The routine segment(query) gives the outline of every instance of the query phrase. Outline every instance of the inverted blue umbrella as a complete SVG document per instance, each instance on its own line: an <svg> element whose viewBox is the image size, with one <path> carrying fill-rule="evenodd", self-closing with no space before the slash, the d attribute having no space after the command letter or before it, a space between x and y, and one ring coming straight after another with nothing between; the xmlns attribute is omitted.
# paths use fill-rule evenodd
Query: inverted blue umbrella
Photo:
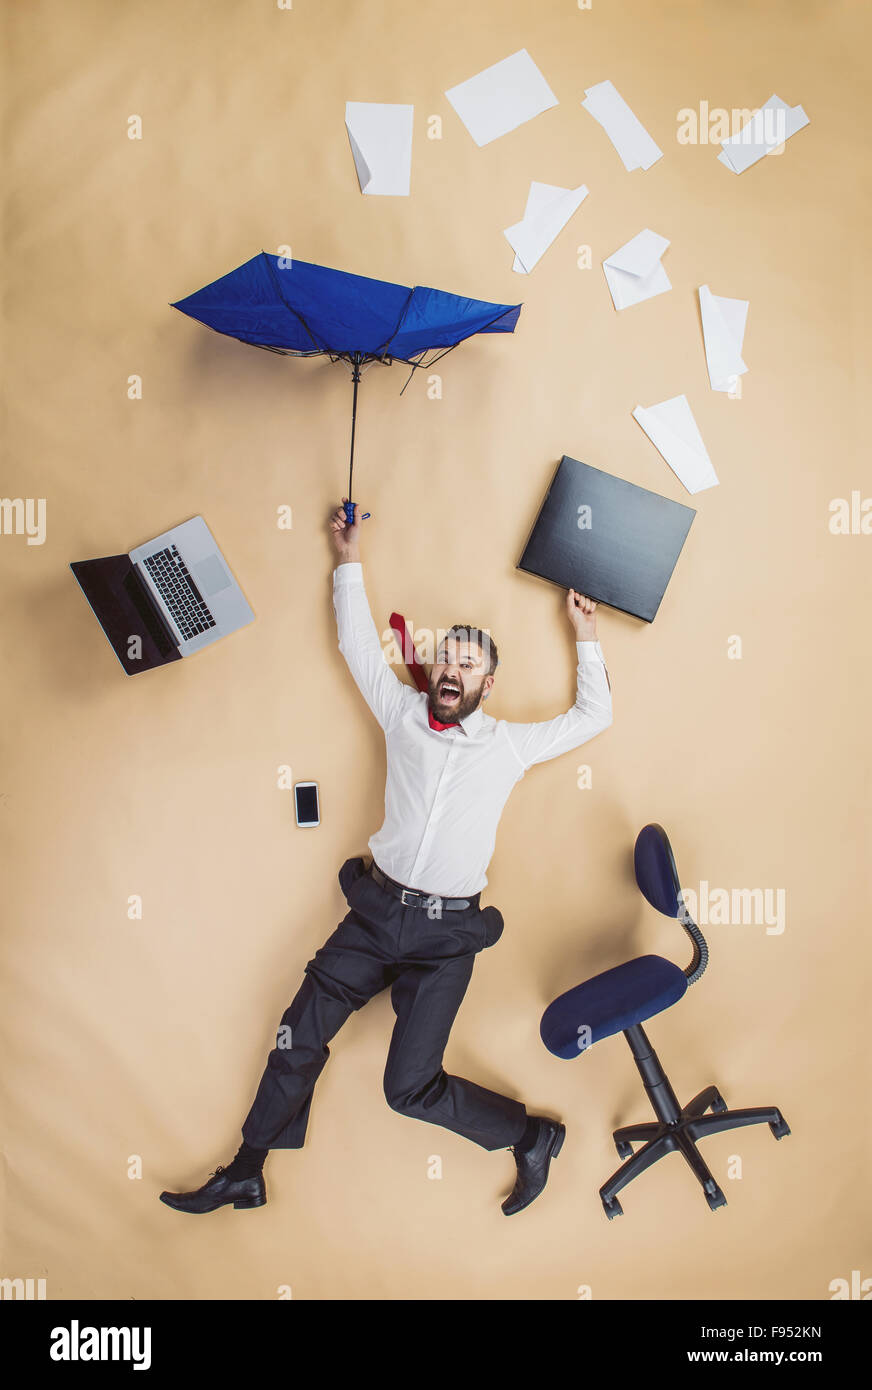
<svg viewBox="0 0 872 1390"><path fill-rule="evenodd" d="M325 355L352 367L353 396L348 498L351 499L358 389L362 371L369 363L401 361L415 369L431 367L461 341L481 332L513 332L522 306L494 304L420 286L411 288L262 252L229 273L171 306L218 332L263 349L293 356ZM355 503L345 501L346 519L353 525Z"/></svg>

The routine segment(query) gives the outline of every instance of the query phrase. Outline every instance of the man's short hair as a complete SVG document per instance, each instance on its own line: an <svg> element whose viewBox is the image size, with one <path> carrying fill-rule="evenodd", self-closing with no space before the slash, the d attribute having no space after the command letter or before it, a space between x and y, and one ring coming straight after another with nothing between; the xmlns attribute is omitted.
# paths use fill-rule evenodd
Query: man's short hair
<svg viewBox="0 0 872 1390"><path fill-rule="evenodd" d="M478 645L486 662L489 662L487 675L493 674L499 663L498 650L496 644L490 635L483 630L470 624L456 623L446 632L443 642L450 636Z"/></svg>

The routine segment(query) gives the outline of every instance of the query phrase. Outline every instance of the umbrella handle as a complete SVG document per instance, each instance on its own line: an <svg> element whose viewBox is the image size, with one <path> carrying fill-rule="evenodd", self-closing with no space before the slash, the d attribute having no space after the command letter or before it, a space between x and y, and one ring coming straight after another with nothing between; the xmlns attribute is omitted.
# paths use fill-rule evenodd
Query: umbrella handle
<svg viewBox="0 0 872 1390"><path fill-rule="evenodd" d="M349 527L354 525L354 512L355 504L350 501L345 501L344 506L346 519L346 523ZM365 513L360 519L362 520L370 517L371 513Z"/></svg>

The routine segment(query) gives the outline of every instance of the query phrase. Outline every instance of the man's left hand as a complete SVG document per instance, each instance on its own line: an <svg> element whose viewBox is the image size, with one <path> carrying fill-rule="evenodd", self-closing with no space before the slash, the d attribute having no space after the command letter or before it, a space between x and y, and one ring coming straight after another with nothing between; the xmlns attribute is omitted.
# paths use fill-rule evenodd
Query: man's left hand
<svg viewBox="0 0 872 1390"><path fill-rule="evenodd" d="M596 618L597 603L586 596L571 589L567 591L566 604L567 613L576 633L576 641L597 641Z"/></svg>

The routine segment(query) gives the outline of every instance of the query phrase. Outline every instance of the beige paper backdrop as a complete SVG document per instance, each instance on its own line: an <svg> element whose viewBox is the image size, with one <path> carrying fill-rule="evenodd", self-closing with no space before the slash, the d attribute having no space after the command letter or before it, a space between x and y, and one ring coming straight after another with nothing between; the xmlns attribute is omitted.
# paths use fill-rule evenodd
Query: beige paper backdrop
<svg viewBox="0 0 872 1390"><path fill-rule="evenodd" d="M299 1299L535 1299L692 1297L829 1299L832 1279L872 1275L868 1229L869 537L829 533L830 500L872 494L864 414L869 367L868 9L856 3L560 3L297 0L154 0L147 5L9 0L4 8L4 495L47 499L46 543L0 536L3 607L3 1243L0 1275L46 1279L48 1297L273 1299L284 1285ZM698 517L654 626L603 610L600 630L614 689L614 726L587 747L530 771L506 808L484 898L504 911L504 938L480 957L446 1054L446 1067L565 1119L568 1139L543 1197L509 1222L500 1211L514 1162L388 1109L380 1082L393 1018L386 994L348 1021L317 1087L306 1148L270 1156L266 1209L191 1221L157 1202L160 1189L195 1187L233 1153L280 1016L309 958L346 911L335 873L382 822L385 748L337 648L325 516L345 489L351 388L346 368L253 351L187 320L167 305L258 253L288 245L299 259L524 306L515 336L469 341L443 362L441 401L397 366L365 375L354 491L366 507L364 570L378 628L397 607L420 628L473 620L492 629L503 659L488 712L512 720L548 719L573 702L574 650L559 591L513 568L556 462L564 451L697 508ZM681 1100L716 1082L732 1105L779 1104L794 1132L777 1146L765 1127L711 1138L703 1146L730 1204L713 1215L684 1162L668 1158L627 1189L623 1219L606 1221L596 1190L618 1164L609 1133L650 1113L627 1047L617 1036L569 1065L543 1049L537 1026L546 1003L579 980L648 951L687 963L685 934L642 902L630 870L634 834L650 819L667 826L687 885L786 890L786 927L710 926L711 965L701 982L648 1029ZM258 620L189 662L127 680L71 576L68 561L125 551L198 511L208 519ZM561 105L479 150L443 90L526 45ZM781 153L736 178L716 161L717 147L676 142L682 107L754 108L776 92L812 119ZM344 127L345 100L415 103L412 193L408 199L361 196ZM686 392L722 484L691 499L632 418L631 409ZM501 230L521 217L530 179L591 189L589 199L529 277L516 275ZM750 299L741 401L709 390L695 292ZM616 315L599 262L646 225L667 236L672 293ZM612 78L665 152L655 168L630 174L580 103L587 85ZM279 767L320 782L324 822L316 832L296 829ZM129 896L142 895L142 921L128 919Z"/></svg>

